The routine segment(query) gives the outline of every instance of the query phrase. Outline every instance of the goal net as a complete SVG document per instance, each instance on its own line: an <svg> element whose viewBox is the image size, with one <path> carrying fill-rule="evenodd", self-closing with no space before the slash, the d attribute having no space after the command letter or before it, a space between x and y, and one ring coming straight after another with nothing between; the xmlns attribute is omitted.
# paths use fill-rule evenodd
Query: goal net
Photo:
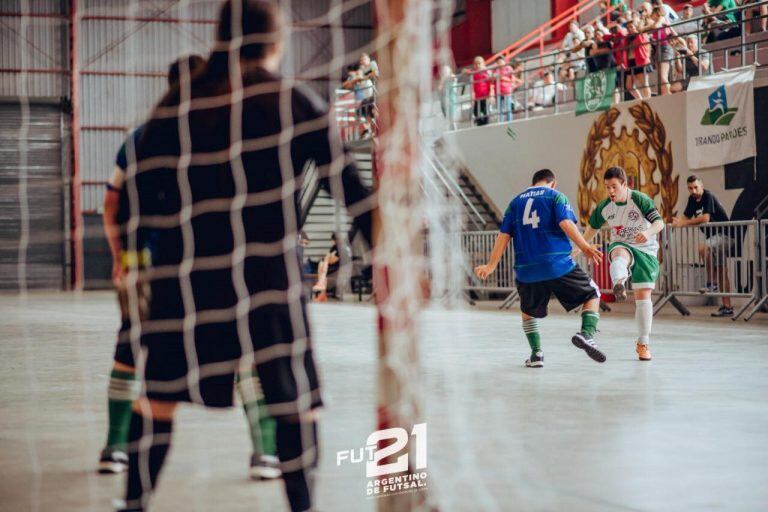
<svg viewBox="0 0 768 512"><path fill-rule="evenodd" d="M315 496L318 509L341 510L353 503L357 510L493 510L501 508L479 477L483 463L475 457L472 412L479 400L475 371L463 365L451 344L471 341L462 292L469 272L460 244L465 215L459 198L446 189L445 180L457 177L451 159L440 160L436 141L448 126L440 110L437 69L452 64L449 35L455 8L452 0L358 0L280 1L285 23L282 33L253 34L244 16L249 2L233 1L225 38L220 30L221 0L16 0L2 3L3 36L0 147L4 159L2 286L34 301L36 289L111 289L114 276L113 260L102 222L108 190L120 189L121 240L125 315L131 324L118 342L131 344L138 374L149 373L146 337L169 336L182 371L174 378L146 378L141 393L210 404L207 383L232 374L234 366L284 366L292 377L293 395L269 404L271 414L304 416L317 405L314 369L305 362L313 347L323 381L344 382L344 367L324 357L323 340L338 344L375 328L361 368L375 372L377 383L352 407L334 401L333 390L324 388L326 407L320 418L319 467ZM260 89L252 47L275 42L277 36L283 47L276 89ZM376 307L339 312L332 304L306 307L304 300L333 293L342 299L371 296ZM339 452L367 446L382 459L373 466L393 465L391 473L371 471L368 464L337 464ZM318 452L310 430L302 423L296 467L309 467ZM266 346L254 326L273 321L273 306L287 324L277 327L286 337ZM214 355L202 348L211 326L220 326L235 341ZM151 434L128 446L141 454L168 440ZM382 479L406 476L409 482L426 479L426 486L382 488ZM376 191L371 198L356 195L352 166ZM324 266L339 265L334 284L314 289ZM393 435L398 428L408 433L400 451L386 450ZM148 462L142 461L141 485L148 491L153 481ZM366 244L365 218L373 212L373 251ZM311 145L317 133L325 135L325 155ZM177 60L178 85L169 85L168 68ZM124 181L114 182L120 146ZM108 332L118 313L95 327ZM179 297L171 304L158 305L158 297ZM323 109L320 99L327 103L328 116L312 116ZM98 492L87 506L102 507ZM186 437L173 450L187 451ZM364 383L373 376L350 374ZM314 325L333 326L313 333ZM191 438L206 447L212 441ZM203 64L187 58L199 54ZM258 102L272 98L268 108Z"/></svg>

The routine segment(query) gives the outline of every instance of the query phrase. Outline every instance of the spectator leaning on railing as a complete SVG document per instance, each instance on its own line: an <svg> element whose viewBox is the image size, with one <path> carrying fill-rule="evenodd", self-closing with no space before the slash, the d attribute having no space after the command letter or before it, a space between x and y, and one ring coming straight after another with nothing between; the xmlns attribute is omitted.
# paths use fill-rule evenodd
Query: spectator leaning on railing
<svg viewBox="0 0 768 512"><path fill-rule="evenodd" d="M651 89L648 82L648 75L654 71L651 61L651 55L652 49L648 35L639 31L635 21L628 21L627 26L628 35L627 40L629 61L627 77L627 90L629 90L633 97L638 99L651 97Z"/></svg>
<svg viewBox="0 0 768 512"><path fill-rule="evenodd" d="M452 68L447 65L441 66L439 88L440 100L440 104L443 115L449 123L452 130L455 126L455 110L457 103L457 79L453 72Z"/></svg>
<svg viewBox="0 0 768 512"><path fill-rule="evenodd" d="M739 21L739 16L737 11L731 10L739 7L734 0L709 0L703 6L703 13L709 15L716 14L719 15L709 20L707 24L711 30L707 38L708 43L720 40L730 39L741 35L741 25L736 23Z"/></svg>
<svg viewBox="0 0 768 512"><path fill-rule="evenodd" d="M660 80L659 87L660 93L663 95L671 93L671 89L669 79L671 64L676 58L676 53L671 43L677 35L674 29L669 26L669 21L661 7L657 6L653 10L651 17L654 23L651 29L651 37L655 44L656 56L656 60L659 66L659 76Z"/></svg>
<svg viewBox="0 0 768 512"><path fill-rule="evenodd" d="M372 133L372 124L374 120L375 100L375 85L379 75L379 70L376 61L372 60L368 54L364 53L360 55L359 64L359 68L358 72L360 77L358 85L362 92L362 97L359 114L363 121L364 130L361 136L363 138Z"/></svg>
<svg viewBox="0 0 768 512"><path fill-rule="evenodd" d="M629 63L627 47L627 43L628 32L619 22L611 26L610 33L603 36L602 40L611 50L617 71L616 78L616 87L615 102L618 103L622 98L628 79Z"/></svg>
<svg viewBox="0 0 768 512"><path fill-rule="evenodd" d="M561 83L555 83L554 77L551 71L545 71L542 76L541 80L536 82L533 87L529 92L529 108L540 108L553 106L557 92L566 90L566 86Z"/></svg>
<svg viewBox="0 0 768 512"><path fill-rule="evenodd" d="M488 123L488 100L492 94L492 73L486 69L484 60L482 56L478 56L474 59L472 68L463 70L463 74L470 74L471 76L473 95L473 115L477 126L481 126Z"/></svg>
<svg viewBox="0 0 768 512"><path fill-rule="evenodd" d="M699 257L704 261L707 272L707 282L705 287L700 290L702 293L723 291L727 292L730 288L727 270L727 257L735 241L721 228L709 228L702 226L700 228L706 239L705 243L699 246ZM673 226L678 227L698 225L710 222L728 222L728 216L719 200L708 190L704 189L702 180L693 174L687 180L687 186L690 195L683 217L674 217ZM723 305L711 316L718 317L733 317L732 305L729 297L722 297Z"/></svg>
<svg viewBox="0 0 768 512"><path fill-rule="evenodd" d="M697 21L691 21L694 16L694 7L689 3L684 5L681 17L673 25L676 32L680 35L684 35L694 33L698 31L699 27Z"/></svg>
<svg viewBox="0 0 768 512"><path fill-rule="evenodd" d="M515 75L512 67L508 65L503 57L499 56L496 61L496 78L497 110L500 122L507 122L512 121L514 107L512 95L514 91L521 83Z"/></svg>
<svg viewBox="0 0 768 512"><path fill-rule="evenodd" d="M685 37L685 44L678 50L681 55L675 62L675 66L677 73L683 77L681 82L676 82L672 88L673 92L679 92L687 89L691 77L698 76L703 73L708 73L710 62L708 53L699 49L699 44L698 35L692 34Z"/></svg>

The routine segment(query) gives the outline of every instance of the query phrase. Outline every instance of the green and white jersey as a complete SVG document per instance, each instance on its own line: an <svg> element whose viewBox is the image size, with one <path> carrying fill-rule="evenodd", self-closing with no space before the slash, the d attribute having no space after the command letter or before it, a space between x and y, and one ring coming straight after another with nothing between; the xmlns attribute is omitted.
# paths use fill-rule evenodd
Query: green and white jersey
<svg viewBox="0 0 768 512"><path fill-rule="evenodd" d="M655 233L645 244L637 244L634 239L637 234L648 229L653 222L661 218L651 198L641 192L632 190L627 201L623 203L614 203L609 197L599 203L590 217L589 224L593 229L600 229L606 222L611 229L611 243L623 243L640 251L656 257L659 247Z"/></svg>

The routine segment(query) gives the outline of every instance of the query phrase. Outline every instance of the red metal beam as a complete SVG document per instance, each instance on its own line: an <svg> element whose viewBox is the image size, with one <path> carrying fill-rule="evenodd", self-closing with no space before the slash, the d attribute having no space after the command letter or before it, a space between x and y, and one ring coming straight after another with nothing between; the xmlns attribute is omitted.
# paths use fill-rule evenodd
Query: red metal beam
<svg viewBox="0 0 768 512"><path fill-rule="evenodd" d="M72 224L71 229L72 235L73 287L79 290L83 288L84 276L83 247L83 221L81 203L80 143L80 96L78 42L79 33L78 20L78 0L70 0L69 18L70 46L69 50L70 54L70 91L72 107L72 119L71 123L72 141L72 165L71 206Z"/></svg>
<svg viewBox="0 0 768 512"><path fill-rule="evenodd" d="M85 125L80 127L80 131L113 131L126 132L129 128L124 126L110 125Z"/></svg>
<svg viewBox="0 0 768 512"><path fill-rule="evenodd" d="M181 23L213 25L219 24L217 20L178 18L143 17L133 16L105 15L86 15L81 17L81 20L86 21L132 21L146 23L170 23L177 24Z"/></svg>
<svg viewBox="0 0 768 512"><path fill-rule="evenodd" d="M18 17L31 18L48 18L53 19L68 20L68 16L63 14L53 13L33 13L11 12L0 12L0 17L9 17L14 18Z"/></svg>
<svg viewBox="0 0 768 512"><path fill-rule="evenodd" d="M107 70L102 71L100 70L81 70L79 75L102 76L113 76L136 77L154 77L167 78L167 72L151 71L129 71Z"/></svg>
<svg viewBox="0 0 768 512"><path fill-rule="evenodd" d="M69 74L69 70L63 69L49 68L34 68L30 69L16 68L0 68L0 73L12 73L16 74L20 73L39 74Z"/></svg>

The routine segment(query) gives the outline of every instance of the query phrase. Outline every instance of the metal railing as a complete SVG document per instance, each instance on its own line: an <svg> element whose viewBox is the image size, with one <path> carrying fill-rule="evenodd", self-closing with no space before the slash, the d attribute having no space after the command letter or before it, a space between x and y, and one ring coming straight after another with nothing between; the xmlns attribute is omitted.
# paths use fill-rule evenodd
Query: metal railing
<svg viewBox="0 0 768 512"><path fill-rule="evenodd" d="M658 310L670 299L681 296L736 297L749 299L735 314L733 318L737 320L747 308L758 300L759 289L757 267L759 248L757 235L758 221L731 221L679 227L667 226L666 237L668 245L662 247L666 270L670 277L670 282L663 299L657 304Z"/></svg>
<svg viewBox="0 0 768 512"><path fill-rule="evenodd" d="M669 224L659 235L659 251L660 271L654 293L658 298L654 306L654 315L667 304L673 304L684 316L691 313L680 301L679 297L745 298L744 303L734 315L732 320L737 320L746 312L744 319L748 320L768 302L768 220L738 221L701 224L696 226L675 227ZM517 299L515 288L514 253L511 243L497 268L486 281L479 281L472 272L475 267L486 263L499 231L462 233L462 249L467 266L465 291L477 291L510 293L501 308L511 306ZM603 293L613 293L609 274L608 249L611 238L609 229L602 229L592 243L599 245L606 256L600 265L596 265L580 254L575 261L592 277Z"/></svg>
<svg viewBox="0 0 768 512"><path fill-rule="evenodd" d="M341 89L336 90L332 106L336 122L339 129L342 141L347 142L357 141L375 136L378 132L376 102L376 91L373 85L355 90Z"/></svg>
<svg viewBox="0 0 768 512"><path fill-rule="evenodd" d="M747 38L746 25L768 18L764 13L745 17L745 12L757 10L768 5L768 0L739 7L728 11L679 20L669 26L644 30L650 42L639 44L626 44L610 50L613 55L623 50L631 56L639 46L650 45L654 50L653 71L648 73L611 66L602 69L615 69L618 77L613 101L646 97L649 93L662 94L668 86L673 93L685 90L690 79L685 60L695 56L698 75L711 74L752 63L759 67L767 65L758 60L759 50L768 51L768 38L762 35ZM452 81L447 81L445 86L452 89L444 95L448 99L447 118L452 129L490 122L505 122L509 120L573 110L576 103L575 82L586 74L586 61L592 57L570 56L571 50L558 50L545 56L546 63L542 63L540 55L519 60L514 73L522 85L514 88L512 95L513 112L511 118L501 109L496 92L500 90L500 66L464 70ZM689 56L683 49L684 37L695 36L698 42L697 50ZM477 98L472 91L474 84L487 83L492 92L486 97ZM671 45L674 56L673 60L666 59L660 45ZM633 79L633 88L627 88L627 76L633 73L640 79L640 85ZM669 33L663 41L657 41L655 34L663 30ZM734 12L738 21L722 21L723 16ZM551 82L536 81L548 72L552 74ZM490 72L490 77L478 79L473 77L482 72ZM668 29L682 26L681 34L675 35ZM662 77L661 69L668 67L667 77ZM689 30L684 27L694 24L697 29ZM477 115L477 110L484 110L484 115ZM675 70L678 62L682 70Z"/></svg>
<svg viewBox="0 0 768 512"><path fill-rule="evenodd" d="M758 282L760 286L759 292L761 296L752 309L748 311L745 317L745 321L750 320L754 315L758 311L768 303L768 218L760 221L758 229L759 259L757 263L759 271Z"/></svg>
<svg viewBox="0 0 768 512"><path fill-rule="evenodd" d="M477 231L461 233L461 245L467 266L465 270L466 278L465 291L483 291L512 292L516 290L514 274L514 253L511 243L507 248L498 265L495 272L483 282L474 276L474 267L485 264L493 248L499 231Z"/></svg>

